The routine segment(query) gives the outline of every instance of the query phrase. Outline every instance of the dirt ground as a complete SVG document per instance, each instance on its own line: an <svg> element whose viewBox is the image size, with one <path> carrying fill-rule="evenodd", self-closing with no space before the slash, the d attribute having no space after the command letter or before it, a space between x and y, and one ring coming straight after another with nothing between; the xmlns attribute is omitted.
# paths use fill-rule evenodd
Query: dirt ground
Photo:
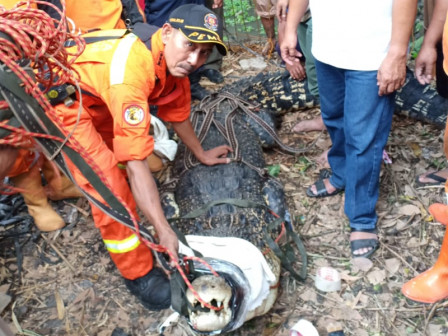
<svg viewBox="0 0 448 336"><path fill-rule="evenodd" d="M433 221L427 210L430 204L443 201L442 187L415 188L414 181L417 174L446 165L442 150L442 130L399 115L394 117L392 131L386 150L393 163L382 166L380 198L378 205L380 247L370 263L352 263L349 250L349 226L343 210L344 194L324 199L311 199L305 196L306 187L315 181L321 168L315 159L331 145L327 133L293 134L290 130L298 120L311 118L319 114L319 109L284 114L279 133L284 142L294 146L309 144L318 138L315 147L305 155L289 155L275 149L265 152L268 165L280 167L278 177L283 182L294 223L294 230L300 234L305 244L309 260L308 277L304 283L292 280L287 271L282 272L280 294L273 309L267 314L249 321L232 335L289 335L289 330L301 317L310 321L318 328L320 335L327 335L326 326L332 322L340 323L346 335L365 336L448 335L448 301L442 301L432 305L413 302L405 298L400 291L402 285L416 275L432 266L437 258L445 230L443 226ZM103 245L99 232L94 228L88 204L83 198L76 201L60 201L53 204L70 225L56 235L41 235L32 224L22 224L20 235L10 235L11 227L0 227L0 300L1 316L17 335L96 335L100 336L159 335L158 326L172 314L171 310L149 312L129 293ZM330 266L338 270L342 278L341 291L326 293L317 290L314 284L316 269L322 266ZM237 48L225 59L223 70L227 85L243 76L255 75L257 71L242 71L237 61L255 56L242 49ZM164 335L193 335L186 322L182 320L165 329ZM268 70L279 70L278 63L275 59L268 62ZM204 79L201 83L210 90L216 88Z"/></svg>

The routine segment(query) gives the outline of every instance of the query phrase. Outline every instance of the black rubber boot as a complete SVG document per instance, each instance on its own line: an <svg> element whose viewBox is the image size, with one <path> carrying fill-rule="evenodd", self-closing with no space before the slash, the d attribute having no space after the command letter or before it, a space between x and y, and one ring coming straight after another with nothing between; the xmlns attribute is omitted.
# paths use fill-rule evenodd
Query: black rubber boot
<svg viewBox="0 0 448 336"><path fill-rule="evenodd" d="M222 75L218 70L214 69L204 69L206 70L202 71L202 75L208 78L211 82L216 83L218 84L223 82L224 81L224 77Z"/></svg>
<svg viewBox="0 0 448 336"><path fill-rule="evenodd" d="M138 298L145 308L154 311L158 311L164 309L169 308L171 304L171 293L170 282L166 274L159 268L153 268L150 272L143 276L134 280L125 279L125 283L130 292Z"/></svg>
<svg viewBox="0 0 448 336"><path fill-rule="evenodd" d="M201 100L210 94L210 93L199 84L199 82L202 76L203 72L202 73L203 68L200 68L194 72L189 75L190 86L191 92L191 98L194 99Z"/></svg>
<svg viewBox="0 0 448 336"><path fill-rule="evenodd" d="M202 87L199 83L191 83L190 87L191 91L191 98L194 99L201 100L210 94L207 90Z"/></svg>

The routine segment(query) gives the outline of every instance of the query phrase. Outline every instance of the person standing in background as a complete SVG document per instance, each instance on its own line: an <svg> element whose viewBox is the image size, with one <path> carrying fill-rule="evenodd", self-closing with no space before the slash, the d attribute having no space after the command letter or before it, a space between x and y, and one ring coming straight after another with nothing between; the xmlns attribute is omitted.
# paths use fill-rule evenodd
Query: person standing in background
<svg viewBox="0 0 448 336"><path fill-rule="evenodd" d="M443 7L443 1L433 0L424 0L424 19L426 30L422 46L415 63L415 75L418 81L423 85L431 83L435 76L437 93L448 100L448 75L444 72L443 65L444 57L442 47L442 38L443 24L445 19ZM417 187L442 185L447 182L448 174L448 167L439 171L431 170L416 177L415 183ZM445 130L444 147L447 154L447 134Z"/></svg>
<svg viewBox="0 0 448 336"><path fill-rule="evenodd" d="M341 2L330 0L297 0L290 3L287 17L285 37L280 49L283 59L290 64L297 61L297 28L309 5L313 19L312 53L315 59L323 120L332 141L332 147L328 154L328 160L333 174L328 178L321 178L308 188L307 195L315 198L333 196L345 190L345 211L351 227L350 243L352 257L370 257L379 246L376 226L378 218L375 209L379 194L379 180L383 149L386 145L391 126L394 109L394 92L404 84L405 79L408 44L417 11L417 0L387 0L379 2L375 0L360 1L352 0Z"/></svg>
<svg viewBox="0 0 448 336"><path fill-rule="evenodd" d="M305 58L305 65L304 69L301 62L295 62L292 64L286 64L286 68L293 79L300 80L307 79L307 85L309 92L319 100L319 92L317 82L317 77L314 58L311 51L312 49L312 19L310 10L308 8L300 22L298 29L298 42L302 53ZM303 120L296 124L291 130L296 133L315 131L321 131L326 129L321 116L308 120ZM285 32L287 12L289 0L278 0L276 10L278 22L278 32L279 44L281 44Z"/></svg>

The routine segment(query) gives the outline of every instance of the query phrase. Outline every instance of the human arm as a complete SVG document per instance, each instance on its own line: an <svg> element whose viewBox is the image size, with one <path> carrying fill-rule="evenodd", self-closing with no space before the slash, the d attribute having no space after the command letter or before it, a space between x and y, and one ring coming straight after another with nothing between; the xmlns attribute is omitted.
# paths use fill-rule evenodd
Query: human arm
<svg viewBox="0 0 448 336"><path fill-rule="evenodd" d="M289 2L288 14L286 20L285 32L283 40L280 46L281 53L283 60L287 63L292 65L295 62L299 62L301 61L297 58L301 56L301 53L296 50L297 40L297 28L300 21L307 9L309 1L307 0L297 0Z"/></svg>
<svg viewBox="0 0 448 336"><path fill-rule="evenodd" d="M280 23L284 23L286 22L287 12L289 0L278 0L276 6L276 15L280 26Z"/></svg>
<svg viewBox="0 0 448 336"><path fill-rule="evenodd" d="M233 151L230 147L226 145L219 146L209 150L205 152L199 140L194 132L193 128L189 119L187 119L181 122L172 122L172 125L175 131L184 143L201 163L207 165L225 164L230 163L230 159L226 157L229 151Z"/></svg>
<svg viewBox="0 0 448 336"><path fill-rule="evenodd" d="M379 68L377 78L380 96L390 94L399 89L404 83L406 75L406 61L408 44L415 18L417 9L417 0L394 0L392 12L392 33L388 53Z"/></svg>
<svg viewBox="0 0 448 336"><path fill-rule="evenodd" d="M429 84L433 78L434 71L434 67L437 57L436 45L442 38L444 24L448 8L448 0L436 0L431 20L428 28L425 34L422 46L415 63L415 75L418 81L422 84Z"/></svg>
<svg viewBox="0 0 448 336"><path fill-rule="evenodd" d="M306 72L301 62L297 62L293 62L293 64L286 63L285 66L291 77L292 78L296 80L303 80L306 76ZM282 42L283 41L285 32L286 24L286 20L284 17L283 20L279 19L278 24L278 39L280 46ZM279 5L279 2L276 4ZM279 15L278 13L277 11L277 15ZM284 0L279 0L282 1ZM287 0L286 3L287 5Z"/></svg>
<svg viewBox="0 0 448 336"><path fill-rule="evenodd" d="M146 160L133 160L127 162L127 172L129 181L133 195L138 207L143 213L148 220L154 227L158 236L160 245L166 247L173 255L176 261L178 258L177 252L178 250L178 240L176 235L168 223L164 215L161 205L158 192L157 187L151 173Z"/></svg>

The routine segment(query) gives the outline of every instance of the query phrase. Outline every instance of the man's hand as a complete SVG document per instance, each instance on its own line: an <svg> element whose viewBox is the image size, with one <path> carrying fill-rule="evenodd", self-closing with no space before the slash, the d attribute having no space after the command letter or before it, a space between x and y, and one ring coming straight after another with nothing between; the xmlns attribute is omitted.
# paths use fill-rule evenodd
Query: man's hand
<svg viewBox="0 0 448 336"><path fill-rule="evenodd" d="M219 146L214 148L207 151L204 151L194 131L189 119L184 120L186 121L172 123L174 129L178 135L184 143L201 163L209 166L219 164L225 164L230 163L230 159L226 157L228 153L232 151L230 147L226 145Z"/></svg>
<svg viewBox="0 0 448 336"><path fill-rule="evenodd" d="M378 93L380 96L390 94L402 87L405 81L406 75L406 55L398 56L391 52L389 52L379 68L377 78L379 89Z"/></svg>
<svg viewBox="0 0 448 336"><path fill-rule="evenodd" d="M176 261L178 260L178 253L179 245L177 236L173 230L169 227L168 226L161 228L157 231L159 239L159 244L163 246L170 251ZM174 267L174 264L170 265Z"/></svg>
<svg viewBox="0 0 448 336"><path fill-rule="evenodd" d="M301 62L294 62L292 65L287 63L285 64L286 68L290 74L291 77L296 80L300 81L305 79L306 77L306 72Z"/></svg>
<svg viewBox="0 0 448 336"><path fill-rule="evenodd" d="M280 45L280 49L282 58L285 62L286 63L292 66L296 63L300 61L299 57L303 56L302 55L296 48L297 42L297 32L289 34L285 34L284 38Z"/></svg>
<svg viewBox="0 0 448 336"><path fill-rule="evenodd" d="M277 18L280 22L282 21L286 21L287 11L289 0L279 0L277 1L276 10L276 14Z"/></svg>
<svg viewBox="0 0 448 336"><path fill-rule="evenodd" d="M198 159L202 164L210 166L218 164L227 164L231 162L230 158L226 157L229 152L232 152L232 150L229 146L225 145L221 145L223 146L219 146L207 151L204 151L203 153Z"/></svg>
<svg viewBox="0 0 448 336"><path fill-rule="evenodd" d="M437 57L437 52L435 47L427 47L423 46L419 53L415 63L415 70L414 72L416 77L420 84L425 85L423 84L428 84L432 81L434 73L435 65Z"/></svg>

